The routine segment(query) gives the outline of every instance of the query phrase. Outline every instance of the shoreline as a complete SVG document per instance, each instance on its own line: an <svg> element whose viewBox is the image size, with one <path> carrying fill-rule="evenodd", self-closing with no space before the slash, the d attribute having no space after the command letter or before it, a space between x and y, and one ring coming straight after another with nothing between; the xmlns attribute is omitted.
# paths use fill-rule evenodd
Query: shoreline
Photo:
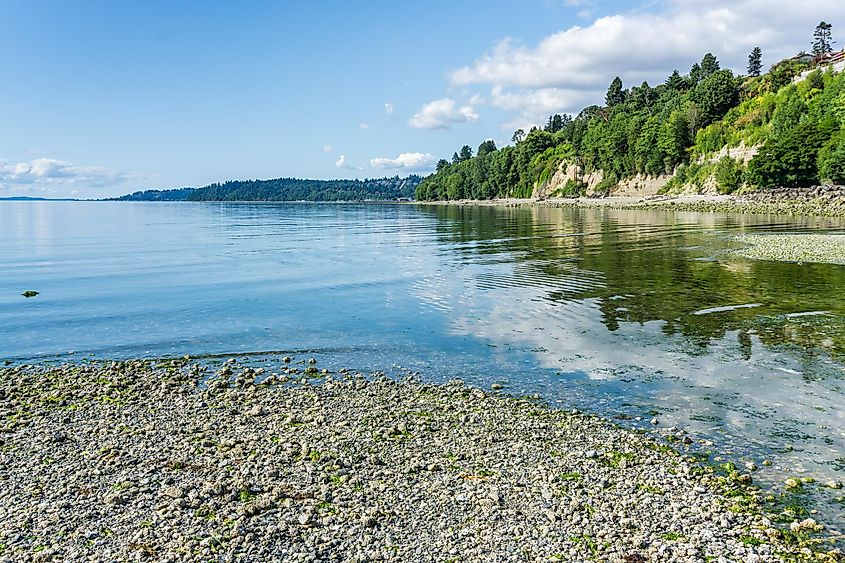
<svg viewBox="0 0 845 563"><path fill-rule="evenodd" d="M799 190L774 190L770 193L762 192L753 192L743 195L668 195L644 196L630 195L599 198L592 197L533 199L516 199L416 201L412 203L419 205L489 206L510 207L593 208L604 209L695 212L710 213L730 213L799 216L834 217L845 217L845 196L842 189L834 187Z"/></svg>
<svg viewBox="0 0 845 563"><path fill-rule="evenodd" d="M763 494L745 468L707 466L680 446L678 451L594 415L550 409L537 399L504 396L501 389L481 390L456 381L443 385L365 377L351 372L325 373L310 362L280 359L272 373L227 362L214 374L189 358L5 368L0 371L0 406L5 414L0 445L0 561L34 561L143 559L167 561L235 559L309 561L335 560L442 561L514 560L573 561L592 559L630 563L669 560L784 561L815 551L817 561L840 561L825 533L811 518L776 523L762 512Z"/></svg>

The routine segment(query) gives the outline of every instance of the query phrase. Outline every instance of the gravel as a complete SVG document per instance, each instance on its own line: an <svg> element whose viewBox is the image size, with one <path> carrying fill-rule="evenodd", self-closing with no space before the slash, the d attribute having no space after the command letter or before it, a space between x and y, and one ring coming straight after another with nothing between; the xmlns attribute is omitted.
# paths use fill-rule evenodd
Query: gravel
<svg viewBox="0 0 845 563"><path fill-rule="evenodd" d="M743 248L737 249L735 253L746 258L775 261L823 263L845 264L845 235L833 234L802 234L745 234L735 237L736 241L744 245Z"/></svg>
<svg viewBox="0 0 845 563"><path fill-rule="evenodd" d="M549 409L537 400L515 398L455 383L435 385L342 373L304 380L288 358L264 374L230 361L215 375L188 359L53 366L21 366L0 370L0 561L604 561L632 563L646 561L780 561L804 554L818 561L838 561L841 555L815 540L821 526L807 519L777 526L757 511L760 493L746 473L721 474L640 434L590 415Z"/></svg>

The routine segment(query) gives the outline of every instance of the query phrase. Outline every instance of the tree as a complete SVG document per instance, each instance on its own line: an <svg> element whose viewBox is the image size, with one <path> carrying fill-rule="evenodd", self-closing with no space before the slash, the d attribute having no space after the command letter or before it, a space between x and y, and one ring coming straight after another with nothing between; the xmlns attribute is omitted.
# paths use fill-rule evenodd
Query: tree
<svg viewBox="0 0 845 563"><path fill-rule="evenodd" d="M525 132L524 130L520 128L515 131L512 136L511 141L516 144L517 144L523 141L525 137Z"/></svg>
<svg viewBox="0 0 845 563"><path fill-rule="evenodd" d="M715 56L711 53L706 53L703 58L700 66L701 70L700 79L704 80L720 70L720 65Z"/></svg>
<svg viewBox="0 0 845 563"><path fill-rule="evenodd" d="M625 98L625 94L622 88L622 81L617 75L611 83L606 94L606 103L607 107L611 108L624 102Z"/></svg>
<svg viewBox="0 0 845 563"><path fill-rule="evenodd" d="M839 185L845 185L845 132L840 132L839 137L835 137L820 151L818 159L819 171L821 179Z"/></svg>
<svg viewBox="0 0 845 563"><path fill-rule="evenodd" d="M479 157L489 154L497 150L495 143L492 139L488 139L481 143L478 148L477 153Z"/></svg>
<svg viewBox="0 0 845 563"><path fill-rule="evenodd" d="M830 133L813 121L808 120L801 123L780 139L770 138L748 164L748 180L754 185L765 188L784 187L807 187L819 184L819 171L817 165L817 157L821 148L829 139Z"/></svg>
<svg viewBox="0 0 845 563"><path fill-rule="evenodd" d="M452 158L452 164L457 164L461 162L461 159L457 152L454 152Z"/></svg>
<svg viewBox="0 0 845 563"><path fill-rule="evenodd" d="M449 166L449 162L445 159L440 159L437 163L436 167L436 171L439 172L445 168Z"/></svg>
<svg viewBox="0 0 845 563"><path fill-rule="evenodd" d="M665 83L666 87L671 90L676 91L682 91L686 85L685 81L676 68L671 75L667 79Z"/></svg>
<svg viewBox="0 0 845 563"><path fill-rule="evenodd" d="M461 149L459 155L459 161L461 162L469 160L472 156L472 148L468 145L464 145Z"/></svg>
<svg viewBox="0 0 845 563"><path fill-rule="evenodd" d="M724 116L737 102L737 93L733 76L730 70L720 70L711 75L696 86L692 94L693 99L701 110L701 125L704 126Z"/></svg>
<svg viewBox="0 0 845 563"><path fill-rule="evenodd" d="M813 54L818 56L831 51L832 49L831 33L832 25L822 20L816 27L813 35L814 39L813 44Z"/></svg>
<svg viewBox="0 0 845 563"><path fill-rule="evenodd" d="M748 57L748 62L747 71L749 76L756 77L760 76L762 68L762 51L760 47L754 47Z"/></svg>
<svg viewBox="0 0 845 563"><path fill-rule="evenodd" d="M701 67L698 63L694 63L690 70L689 77L692 84L695 85L699 83L702 78L702 74Z"/></svg>
<svg viewBox="0 0 845 563"><path fill-rule="evenodd" d="M573 119L567 114L561 115L557 113L549 116L549 120L546 122L545 130L551 133L556 133L560 131L570 123Z"/></svg>

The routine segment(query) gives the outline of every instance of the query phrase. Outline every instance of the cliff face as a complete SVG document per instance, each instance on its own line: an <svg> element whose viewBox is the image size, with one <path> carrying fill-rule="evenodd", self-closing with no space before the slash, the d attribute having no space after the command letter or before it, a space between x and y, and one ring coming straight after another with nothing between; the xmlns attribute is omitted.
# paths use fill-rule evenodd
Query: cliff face
<svg viewBox="0 0 845 563"><path fill-rule="evenodd" d="M604 178L604 173L600 169L580 176L577 165L562 162L547 183L540 185L535 184L531 199L537 200L546 199L550 197L560 197L567 183L579 181L586 185L586 196L604 195L598 192L597 188ZM639 174L633 177L621 181L613 188L608 195L629 196L648 196L657 194L662 187L671 179L672 175L645 176Z"/></svg>
<svg viewBox="0 0 845 563"><path fill-rule="evenodd" d="M535 184L531 199L539 200L555 197L566 197L565 190L567 183L581 181L586 187L585 196L600 196L605 194L599 192L597 188L604 178L604 173L600 170L585 174L580 174L577 166L563 161L547 183ZM652 176L640 174L620 181L610 189L609 196L632 196L645 197L655 195L673 178L675 174L667 174ZM701 165L714 165L724 158L729 157L739 162L744 166L758 153L760 146L747 146L742 141L737 147L725 146L718 152L710 156L698 158L697 163ZM704 194L717 193L715 177L711 174L700 187L688 183L681 188L682 193L700 193Z"/></svg>

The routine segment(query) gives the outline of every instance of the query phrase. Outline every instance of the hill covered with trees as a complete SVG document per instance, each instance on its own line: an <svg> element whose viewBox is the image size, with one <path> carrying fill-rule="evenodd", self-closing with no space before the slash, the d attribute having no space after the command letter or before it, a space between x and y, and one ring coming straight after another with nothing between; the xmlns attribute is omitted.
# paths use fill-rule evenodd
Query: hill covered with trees
<svg viewBox="0 0 845 563"><path fill-rule="evenodd" d="M415 192L418 200L481 199L500 197L527 198L538 192L557 196L569 196L610 193L620 182L636 177L661 177L662 192L697 191L708 185L725 194L742 189L813 186L825 182L845 184L845 72L834 72L831 62L845 61L845 53L830 53L830 25L825 23L814 44L815 56L803 53L774 65L767 73L761 74L762 51L756 47L749 56L747 74L737 77L709 52L684 75L676 70L661 84L653 86L646 83L626 89L618 77L611 82L603 105L588 106L575 115L551 115L545 127L513 133L512 145L499 149L489 140L482 143L473 157L471 147L465 146L450 159L438 161L437 172L423 180Z"/></svg>
<svg viewBox="0 0 845 563"><path fill-rule="evenodd" d="M200 188L184 188L168 190L154 190L140 191L113 199L120 201L308 201L317 202L340 201L393 201L412 198L422 178L416 175L411 175L405 178L398 177L358 180L314 180L287 178L260 180L229 181L224 183L216 183Z"/></svg>

